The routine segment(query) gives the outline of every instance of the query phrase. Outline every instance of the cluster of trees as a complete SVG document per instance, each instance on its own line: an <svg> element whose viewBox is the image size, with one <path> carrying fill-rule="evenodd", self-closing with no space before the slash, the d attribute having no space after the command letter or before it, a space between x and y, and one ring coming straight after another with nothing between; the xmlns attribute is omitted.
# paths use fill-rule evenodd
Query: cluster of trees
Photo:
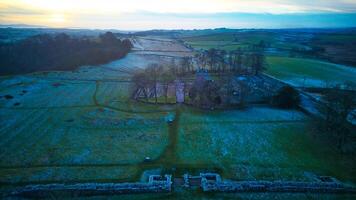
<svg viewBox="0 0 356 200"><path fill-rule="evenodd" d="M165 103L168 103L168 89L169 85L175 82L181 75L184 68L180 67L184 65L175 65L173 61L173 63L165 65L159 64L151 64L146 68L135 73L132 78L132 84L131 93L133 99L142 99L147 102L151 99L154 99L154 103L158 103L158 96L164 96L165 100ZM200 79L202 80L196 80L188 92L191 103L199 107L210 107L221 104L222 98L221 100L220 94L221 84L216 82L212 80ZM160 87L161 92L162 93L158 94L158 87ZM185 62L184 60L181 62Z"/></svg>
<svg viewBox="0 0 356 200"><path fill-rule="evenodd" d="M249 51L243 51L239 49L232 51L218 50L213 48L206 51L204 51L197 55L197 60L198 58L200 68L206 70L210 72L231 72L243 74L253 74L257 75L260 72L266 68L266 62L264 52L264 45L254 45L256 46L251 46Z"/></svg>
<svg viewBox="0 0 356 200"><path fill-rule="evenodd" d="M286 87L282 87L272 99L272 105L282 108L288 109L292 108L296 108L299 104L300 103L300 99L299 92L291 86L284 86Z"/></svg>
<svg viewBox="0 0 356 200"><path fill-rule="evenodd" d="M173 61L172 63L166 66L159 64L155 63L150 65L143 70L138 71L133 75L132 80L133 84L132 91L132 98L137 99L143 96L147 102L150 98L154 98L156 104L158 101L158 87L157 89L158 83L162 85L166 104L168 101L168 88L170 83L174 82L177 76L178 71L177 64L176 66Z"/></svg>
<svg viewBox="0 0 356 200"><path fill-rule="evenodd" d="M233 73L248 74L257 74L263 70L266 65L264 53L265 44L261 41L260 44L250 47L249 51L243 51L240 49L233 51L227 52L223 50L212 49L198 53L195 59L191 57L183 57L177 64L174 59L169 63L164 65L160 64L151 64L146 69L136 72L133 76L132 99L144 98L147 102L148 100L154 98L157 104L158 99L157 88L158 84L162 85L166 103L168 96L168 85L177 79L181 79L188 74L196 73L198 71L218 73L225 73L229 74ZM194 84L189 93L190 100L199 106L212 106L221 103L221 91L218 91L222 88L221 84L208 80L207 79L204 83Z"/></svg>
<svg viewBox="0 0 356 200"><path fill-rule="evenodd" d="M221 91L222 85L212 80L203 80L200 82L195 81L195 82L192 86L189 91L189 97L192 104L198 107L208 108L212 108L221 104L222 102Z"/></svg>
<svg viewBox="0 0 356 200"><path fill-rule="evenodd" d="M90 65L101 64L124 57L131 49L132 47L130 40L126 39L122 41L116 37L113 33L108 32L95 38L79 37L72 37L64 33L53 35L45 34L33 36L23 40L14 43L0 44L0 74L26 73L30 72L46 70L72 70L81 65Z"/></svg>
<svg viewBox="0 0 356 200"><path fill-rule="evenodd" d="M208 72L217 73L230 73L230 72L242 74L252 74L256 75L265 69L267 65L264 52L266 45L262 40L259 44L249 46L243 50L240 48L236 50L230 51L221 50L213 48L208 50L202 51L195 55L195 59L188 57L184 57L180 63L174 67L176 68L175 74L179 76L181 75L185 75L189 73L194 73L198 70L203 70ZM193 67L196 65L197 67Z"/></svg>
<svg viewBox="0 0 356 200"><path fill-rule="evenodd" d="M356 93L355 87L351 84L347 84L342 87L338 85L324 93L323 99L326 103L325 109L323 111L325 115L325 120L322 119L320 128L324 131L331 133L330 137L335 138L337 148L342 151L347 152L351 151L347 147L346 143L355 139L355 126L351 124L348 120L348 116L356 107ZM355 148L354 146L350 148ZM352 151L356 149L351 149Z"/></svg>
<svg viewBox="0 0 356 200"><path fill-rule="evenodd" d="M289 56L292 57L309 57L313 58L318 57L322 58L321 54L322 55L325 51L325 48L324 48L320 46L313 46L309 47L293 47L293 48L289 50Z"/></svg>

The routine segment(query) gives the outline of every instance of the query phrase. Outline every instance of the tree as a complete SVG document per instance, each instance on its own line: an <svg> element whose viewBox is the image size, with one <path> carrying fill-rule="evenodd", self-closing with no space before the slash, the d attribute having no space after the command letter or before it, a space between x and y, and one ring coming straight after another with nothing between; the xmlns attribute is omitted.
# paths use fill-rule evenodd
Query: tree
<svg viewBox="0 0 356 200"><path fill-rule="evenodd" d="M267 46L265 42L263 41L265 40L261 40L258 45L259 48L266 48Z"/></svg>
<svg viewBox="0 0 356 200"><path fill-rule="evenodd" d="M352 126L347 120L347 116L352 110L356 108L356 94L355 89L353 85L349 83L345 83L344 85L338 85L332 88L325 93L323 99L326 103L326 108L325 106L324 113L326 118L324 121L324 125L329 131L333 132L337 139L337 145L336 143L338 149L343 150L343 147L346 142L347 137L351 134L352 130Z"/></svg>
<svg viewBox="0 0 356 200"><path fill-rule="evenodd" d="M230 72L231 71L235 71L234 66L234 61L233 63L234 59L234 52L233 51L229 51L227 56L228 56L227 62L229 67Z"/></svg>
<svg viewBox="0 0 356 200"><path fill-rule="evenodd" d="M148 77L149 77L150 85L153 87L154 91L155 103L159 102L158 101L157 90L158 79L159 81L160 74L163 70L162 71L162 66L158 64L155 63L148 66L145 71Z"/></svg>
<svg viewBox="0 0 356 200"><path fill-rule="evenodd" d="M160 79L162 83L164 88L165 102L166 104L168 101L168 92L169 84L171 84L175 79L175 77L173 73L169 70L163 70L165 71L161 74L161 78Z"/></svg>
<svg viewBox="0 0 356 200"><path fill-rule="evenodd" d="M192 59L189 57L183 57L183 59L181 61L180 66L181 64L183 74L184 74L191 71L192 65Z"/></svg>
<svg viewBox="0 0 356 200"><path fill-rule="evenodd" d="M168 101L168 90L169 86L177 77L175 73L177 69L176 70L175 66L170 65L169 64L167 68L160 64L155 63L149 65L146 69L136 72L131 79L133 83L132 94L132 98L137 100L143 94L146 100L149 101L149 98L154 97L155 99L155 103L158 103L158 86L163 89L162 94L164 95L166 104Z"/></svg>
<svg viewBox="0 0 356 200"><path fill-rule="evenodd" d="M131 97L135 99L139 98L139 96L142 92L145 98L147 102L148 100L148 92L146 88L150 83L150 81L148 77L145 72L140 70L141 71L138 71L133 75L131 79L133 83L132 93Z"/></svg>
<svg viewBox="0 0 356 200"><path fill-rule="evenodd" d="M197 56L199 66L199 70L203 70L203 69L207 70L208 60L208 56L206 51L199 53Z"/></svg>
<svg viewBox="0 0 356 200"><path fill-rule="evenodd" d="M200 107L211 108L214 106L219 105L222 103L222 99L221 99L219 91L221 87L221 85L217 84L215 81L211 80L203 80L203 82L199 82L196 80L192 86L189 91L189 96L193 104Z"/></svg>
<svg viewBox="0 0 356 200"><path fill-rule="evenodd" d="M220 96L219 93L220 86L214 81L210 80L209 80L205 82L202 92L203 96L205 96L206 103L205 101L204 104L209 106L214 105L220 105L222 101Z"/></svg>
<svg viewBox="0 0 356 200"><path fill-rule="evenodd" d="M242 53L240 49L238 49L234 51L230 51L229 62L230 67L232 71L236 72L240 72L241 74L242 68Z"/></svg>
<svg viewBox="0 0 356 200"><path fill-rule="evenodd" d="M220 50L219 59L220 57L219 61L221 65L221 69L222 67L221 71L224 72L225 72L227 67L227 63L225 59L226 55L227 57L227 52L224 50L222 50L221 52Z"/></svg>
<svg viewBox="0 0 356 200"><path fill-rule="evenodd" d="M249 90L247 89L249 89L247 83L244 81L238 81L239 89L240 89L239 98L239 104L241 108L246 106L246 98L248 95Z"/></svg>
<svg viewBox="0 0 356 200"><path fill-rule="evenodd" d="M290 86L284 86L286 87L282 87L278 92L272 99L272 104L279 107L284 108L295 108L299 105L300 101L300 98L299 93L297 90Z"/></svg>
<svg viewBox="0 0 356 200"><path fill-rule="evenodd" d="M241 72L242 70L243 57L241 51L237 51L236 60L235 59L236 63L237 70Z"/></svg>
<svg viewBox="0 0 356 200"><path fill-rule="evenodd" d="M116 44L121 43L121 41L117 39L115 35L111 32L106 32L106 33L99 36L101 40L101 41L104 45L108 45L108 46Z"/></svg>
<svg viewBox="0 0 356 200"><path fill-rule="evenodd" d="M207 62L209 66L211 71L218 71L215 68L217 61L218 56L217 55L217 50L213 48L212 48L208 50L207 53Z"/></svg>
<svg viewBox="0 0 356 200"><path fill-rule="evenodd" d="M72 37L64 33L56 34L46 34L36 35L14 43L4 45L0 44L0 74L19 73L25 73L44 70L72 70L81 65L92 65L101 64L124 57L131 49L132 45L128 39L122 42L109 32L99 36L99 38L89 38L84 36L78 37Z"/></svg>
<svg viewBox="0 0 356 200"><path fill-rule="evenodd" d="M122 46L126 49L130 49L134 47L133 46L130 40L128 39L124 39L122 42Z"/></svg>
<svg viewBox="0 0 356 200"><path fill-rule="evenodd" d="M265 69L266 63L264 54L262 52L258 52L254 54L253 55L253 59L254 59L253 63L253 67L255 74L256 75L261 72L261 71Z"/></svg>

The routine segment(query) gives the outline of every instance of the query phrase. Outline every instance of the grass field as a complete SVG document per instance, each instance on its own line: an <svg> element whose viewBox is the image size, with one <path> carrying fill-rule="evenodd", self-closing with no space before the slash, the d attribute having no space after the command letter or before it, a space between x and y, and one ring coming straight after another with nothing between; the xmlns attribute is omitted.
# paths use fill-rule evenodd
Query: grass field
<svg viewBox="0 0 356 200"><path fill-rule="evenodd" d="M351 43L356 41L356 34L354 33L351 33L347 34L322 34L315 39L319 40L323 43L331 42L331 41L335 43L340 43L342 44L346 42L351 42Z"/></svg>
<svg viewBox="0 0 356 200"><path fill-rule="evenodd" d="M262 40L269 43L274 43L276 37L273 33L263 32L256 32L252 33L246 32L238 32L234 33L228 33L214 34L197 36L191 37L186 37L182 39L191 46L196 49L202 49L206 50L212 48L220 49L228 51L235 50L239 48L245 48L249 45L257 44Z"/></svg>
<svg viewBox="0 0 356 200"><path fill-rule="evenodd" d="M65 84L54 87L52 82L35 82L26 85L28 92L22 96L17 96L13 99L1 99L0 126L0 181L13 184L47 182L122 181L137 181L145 170L157 169L179 175L185 172L197 173L202 170L211 170L220 172L226 178L249 180L254 179L281 179L310 180L309 173L319 175L331 175L345 181L354 181L355 171L349 167L349 157L342 157L332 148L316 142L311 136L312 131L309 127L309 118L299 111L273 109L265 107L226 111L202 111L187 107L163 106L131 102L127 100L128 87L125 83L99 82L90 84ZM18 87L2 88L2 92L15 94L23 88ZM81 100L65 95L70 85ZM166 118L170 115L180 119L173 125L167 125ZM44 96L46 91L53 88L54 92L52 101ZM9 106L15 101L26 102L17 107ZM151 157L152 162L144 163L144 157ZM35 102L36 98L49 100ZM30 85L37 89L30 90ZM84 102L83 106L77 103Z"/></svg>
<svg viewBox="0 0 356 200"><path fill-rule="evenodd" d="M171 173L177 177L188 171L194 174L204 171L215 171L221 173L224 178L240 180L262 179L267 180L298 180L311 181L317 175L333 176L345 182L356 183L356 173L351 155L343 155L316 133L311 118L296 110L283 110L264 106L247 108L242 110L205 111L186 106L148 104L130 101L130 86L129 79L133 69L140 68L151 61L152 56L144 57L134 55L124 60L97 67L88 66L72 72L48 72L17 76L1 77L0 82L0 188L32 183L72 182L108 182L141 181L143 173L153 170L157 173ZM342 76L350 79L355 76L342 67L311 60L291 58L267 57L271 66L267 72L272 75L284 80L290 81L304 73L313 79L324 80ZM172 196L156 195L157 199L176 198ZM217 197L223 199L236 198L226 194ZM200 196L188 193L189 198ZM167 119L176 119L171 123L167 123ZM259 196L247 196L242 198L254 198ZM325 68L325 74L319 74ZM129 198L133 196L123 196L122 198ZM145 161L146 156L151 159Z"/></svg>
<svg viewBox="0 0 356 200"><path fill-rule="evenodd" d="M323 87L329 84L333 85L338 83L342 83L345 81L355 82L356 70L352 68L322 61L309 59L284 57L280 56L267 56L268 67L266 73L298 86L319 87ZM231 33L205 35L182 38L194 48L207 50L211 48L221 49L229 51L238 49L239 48L243 49L252 44L257 44L262 40L270 44L271 48L275 48L278 50L272 54L275 55L285 55L280 51L289 50L295 48L308 48L308 47L297 42L285 41L273 33L263 32L247 32ZM320 37L320 40L331 41L334 37L336 41L351 39L355 36L352 35L325 35Z"/></svg>
<svg viewBox="0 0 356 200"><path fill-rule="evenodd" d="M193 113L190 112L182 114L179 136L178 153L179 161L186 164L195 165L209 165L221 170L225 177L237 179L284 179L307 180L309 177L305 175L309 172L317 174L330 174L344 180L348 179L355 176L355 170L343 164L347 163L351 164L350 157L340 157L332 148L326 147L321 143L316 142L312 136L314 132L309 125L309 119L301 113L297 111L279 110L262 107L263 108L253 108L242 111L232 111L218 112L213 114Z"/></svg>
<svg viewBox="0 0 356 200"><path fill-rule="evenodd" d="M346 81L356 84L356 70L352 68L340 65L315 60L299 58L277 57L267 57L267 61L268 65L266 73L285 81L298 86L324 87L330 84L344 83Z"/></svg>
<svg viewBox="0 0 356 200"><path fill-rule="evenodd" d="M278 34L274 32L265 32L253 31L251 32L242 32L228 33L212 34L188 37L183 37L183 40L194 48L197 49L202 49L206 50L212 48L220 49L228 51L235 50L239 48L243 49L249 46L258 44L263 40L268 47L275 48L281 51L290 50L296 48L307 48L307 46L301 44L297 41L290 41L289 37L287 42L283 35L284 34Z"/></svg>
<svg viewBox="0 0 356 200"><path fill-rule="evenodd" d="M323 87L343 83L346 81L356 83L356 70L350 67L331 63L324 61L302 58L293 58L287 57L289 53L288 52L293 49L311 49L305 42L310 40L322 44L339 44L338 48L347 41L351 42L355 40L355 34L316 34L313 37L307 34L302 35L299 39L294 35L290 33L283 33L277 34L274 32L262 32L256 31L254 32L236 32L201 35L188 37L184 37L183 40L194 48L207 50L211 48L221 49L229 51L239 49L237 48L243 49L253 44L257 44L262 40L270 46L272 50L267 52L267 61L268 65L266 73L287 82L297 86L316 87ZM325 47L329 54L333 52L329 48L330 45ZM336 55L335 59L346 59L340 55ZM335 49L334 53L338 53Z"/></svg>

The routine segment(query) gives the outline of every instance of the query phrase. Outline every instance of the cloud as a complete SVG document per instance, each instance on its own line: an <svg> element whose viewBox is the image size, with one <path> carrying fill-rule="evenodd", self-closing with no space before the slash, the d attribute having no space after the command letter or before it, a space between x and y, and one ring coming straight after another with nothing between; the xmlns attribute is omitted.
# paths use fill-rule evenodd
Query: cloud
<svg viewBox="0 0 356 200"><path fill-rule="evenodd" d="M4 4L21 6L25 8L34 8L52 11L86 13L121 13L143 11L162 13L208 13L231 12L260 13L289 13L312 12L356 12L356 1L352 0L268 0L270 1L262 0L59 0L3 0Z"/></svg>
<svg viewBox="0 0 356 200"><path fill-rule="evenodd" d="M54 15L48 11L43 9L31 7L25 7L19 4L15 3L10 4L0 3L0 23L9 24L15 23L26 24L47 25L50 20L53 19L50 17Z"/></svg>
<svg viewBox="0 0 356 200"><path fill-rule="evenodd" d="M173 14L167 13L163 13L145 12L141 11L135 13L111 15L85 15L71 16L72 22L69 26L74 27L78 27L78 23L83 28L87 27L92 28L114 28L124 30L136 30L159 29L199 29L224 27L229 28L326 28L330 27L334 28L341 27L356 27L356 14L344 13L324 13L316 14L296 13L290 14L244 13L238 13L234 12L228 13L215 13L195 14L177 13Z"/></svg>
<svg viewBox="0 0 356 200"><path fill-rule="evenodd" d="M5 8L1 9L1 14L4 15L42 15L48 13L43 10L35 9L29 9L21 7L15 6L8 6Z"/></svg>
<svg viewBox="0 0 356 200"><path fill-rule="evenodd" d="M231 27L281 27L328 26L327 22L331 26L356 26L351 20L355 20L353 13L356 13L356 0L350 0L244 0L59 0L3 0L0 3L0 23L31 23L48 26L84 27L99 28L143 29L156 28L188 28ZM343 19L348 21L333 20L331 16L339 16L353 16ZM318 22L309 14L318 14ZM298 16L306 16L303 18L298 19ZM324 20L328 18L329 22Z"/></svg>

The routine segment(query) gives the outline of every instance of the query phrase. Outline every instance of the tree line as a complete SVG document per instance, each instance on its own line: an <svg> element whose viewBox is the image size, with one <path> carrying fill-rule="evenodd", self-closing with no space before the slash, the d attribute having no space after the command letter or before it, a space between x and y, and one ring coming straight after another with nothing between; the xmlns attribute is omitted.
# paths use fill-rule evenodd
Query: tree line
<svg viewBox="0 0 356 200"><path fill-rule="evenodd" d="M235 73L256 75L264 69L266 65L264 51L264 43L260 42L258 45L254 45L249 48L249 51L243 51L240 49L228 52L223 50L213 49L202 51L195 55L195 57L184 57L177 62L173 58L169 64L151 64L146 69L137 71L132 78L133 83L132 94L132 99L138 99L143 97L147 102L150 98L154 98L156 103L158 102L157 85L160 84L163 88L163 92L167 103L168 85L179 79L183 79L191 74L201 71L220 74L231 74ZM217 97L217 93L219 86L212 82L209 81L203 84L204 86L197 88L194 87L190 93L192 94L191 99L200 99L211 100L203 102L217 102L222 101ZM207 97L204 93L209 94Z"/></svg>
<svg viewBox="0 0 356 200"><path fill-rule="evenodd" d="M215 73L228 73L249 74L256 75L265 69L267 65L264 52L265 44L262 40L259 44L250 46L246 49L243 50L240 48L230 51L221 50L213 48L209 49L210 50L201 51L195 55L195 59L197 63L198 68L194 68L194 63L192 58L184 58L180 65L178 71L181 74L191 73L198 70L202 70Z"/></svg>
<svg viewBox="0 0 356 200"><path fill-rule="evenodd" d="M132 46L130 40L126 39L121 41L111 32L106 33L94 38L84 37L72 37L64 33L54 35L46 34L37 35L14 43L4 43L0 44L0 75L34 72L36 71L55 70L72 70L82 65L92 65L101 64L124 57L131 50Z"/></svg>
<svg viewBox="0 0 356 200"><path fill-rule="evenodd" d="M348 82L342 85L337 85L333 87L329 90L323 93L323 99L325 103L324 108L320 111L325 115L325 119L319 122L319 129L323 132L327 132L329 137L334 141L338 149L345 153L355 152L356 148L355 143L355 126L348 119L349 117L351 121L351 112L356 109L356 88L354 84L350 82Z"/></svg>
<svg viewBox="0 0 356 200"><path fill-rule="evenodd" d="M178 76L179 72L178 73L178 68L173 59L170 64L166 65L158 64L157 63L151 64L146 68L144 70L140 70L135 73L131 79L133 83L132 92L132 99L138 99L141 95L147 102L150 98L154 98L156 103L158 102L158 98L157 89L158 84L162 84L163 90L166 104L168 101L168 90L169 84L174 82Z"/></svg>

